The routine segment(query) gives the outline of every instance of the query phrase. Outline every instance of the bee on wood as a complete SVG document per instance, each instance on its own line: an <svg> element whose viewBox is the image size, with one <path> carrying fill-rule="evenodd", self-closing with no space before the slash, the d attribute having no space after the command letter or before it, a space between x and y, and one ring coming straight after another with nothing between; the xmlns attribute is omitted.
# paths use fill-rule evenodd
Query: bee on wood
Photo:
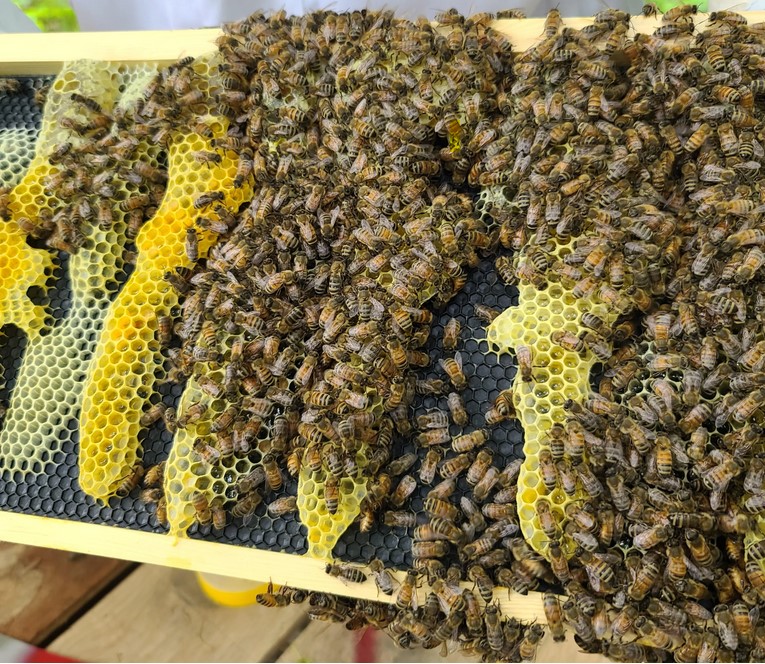
<svg viewBox="0 0 765 664"><path fill-rule="evenodd" d="M349 565L339 564L327 563L325 567L325 572L329 575L353 583L363 583L367 580L367 576L358 568Z"/></svg>
<svg viewBox="0 0 765 664"><path fill-rule="evenodd" d="M389 596L392 596L395 591L398 584L389 570L385 569L382 562L378 559L374 559L369 563L369 568L373 575L377 586L380 591Z"/></svg>

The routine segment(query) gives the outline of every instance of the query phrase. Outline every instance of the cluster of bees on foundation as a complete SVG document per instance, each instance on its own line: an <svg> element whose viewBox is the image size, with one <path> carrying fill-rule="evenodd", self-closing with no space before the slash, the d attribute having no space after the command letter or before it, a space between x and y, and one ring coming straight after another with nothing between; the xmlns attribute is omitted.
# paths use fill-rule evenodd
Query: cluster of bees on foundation
<svg viewBox="0 0 765 664"><path fill-rule="evenodd" d="M219 236L208 256L200 259L195 228L187 233L186 251L195 268L165 275L183 297L179 320L161 320L160 333L178 381L216 363L224 370L222 383L196 376L205 394L228 403L212 424L216 444L198 444L197 455L210 463L231 455L258 455L262 461L229 505L195 504L200 521L221 527L269 500L275 515L294 509L296 502L273 497L303 467L326 473L326 509L337 512L342 477L369 477L358 528L370 531L376 522L412 529L414 566L400 582L377 560L366 571L346 564L329 564L326 571L352 584L371 577L394 604L353 600L283 588L258 597L268 607L308 601L311 618L384 628L401 647L456 645L487 660L532 660L545 630L503 616L494 600L495 585L524 593L546 584L559 585L566 597L545 592L544 609L552 637L561 641L568 625L581 648L623 661L761 661L765 655L765 624L758 613L765 598L765 543L757 519L765 507L765 479L760 408L765 391L764 297L760 275L765 256L764 198L757 179L765 149L762 130L765 60L765 25L749 25L740 15L721 11L699 20L690 4L664 14L654 34L628 37L630 15L607 9L580 31L564 27L558 11L550 12L539 45L514 58L510 40L492 27L493 15L440 14L437 24L395 18L390 12L316 13L300 17L258 14L225 28L218 42L220 88L202 92L190 58L161 71L133 112L110 115L86 97L74 99L86 119L68 128L87 139L83 147L64 144L51 160L61 167L48 186L64 206L27 229L53 247L74 252L83 239L80 223L111 224L110 177L131 181L135 189L119 206L133 235L162 198L166 176L160 160L124 167L139 140L166 149L173 132L188 126L205 136L204 114L225 115L230 129L196 159L214 166L225 149L240 155L236 187L254 181L253 200L234 215L218 204L223 193L210 190L196 200L197 226ZM469 270L501 247L516 254L497 257L497 271L509 284L560 282L576 296L608 305L616 324L585 313L583 334L557 333L555 343L601 360L590 400L567 403L568 419L554 426L539 468L544 486L584 497L568 506L563 524L536 505L550 548L547 560L518 535L516 487L520 461L494 466L490 429L515 414L510 392L487 405L486 428L451 436L448 426L468 424L460 394L467 382L459 355L441 358L444 379L418 380L433 315L463 287ZM201 402L177 418L171 408L152 407L142 425L164 416L170 431L206 416ZM433 411L412 421L409 408L416 394L448 395L449 411ZM505 201L481 217L473 205L478 186L494 188ZM408 499L420 484L434 484L420 515L407 510ZM516 357L525 382L534 383L534 352L524 348ZM393 436L413 440L418 452L391 459ZM145 486L160 484L161 466L146 472ZM218 343L224 334L234 339L224 362ZM442 344L452 352L457 334L451 324ZM161 489L149 488L142 495L161 505ZM574 541L577 555L568 560L562 542ZM430 589L419 604L416 589L426 582Z"/></svg>
<svg viewBox="0 0 765 664"><path fill-rule="evenodd" d="M548 17L543 41L519 57L512 93L515 130L497 132L508 153L503 193L509 205L493 209L503 245L520 250L507 279L512 283L560 283L578 298L607 305L615 323L585 312L581 335L554 331L553 342L601 361L586 403L566 402L567 420L553 426L538 468L544 486L583 498L568 505L563 523L552 518L546 500L536 506L541 526L550 541L550 567L569 598L562 610L581 647L628 661L662 661L670 654L678 661L760 661L765 653L765 625L759 615L765 594L761 521L765 492L762 456L762 418L765 348L762 333L763 197L758 178L763 155L762 110L765 24L752 25L734 12L716 12L694 23L694 6L683 6L664 14L655 33L628 38L629 15L609 9L580 31L562 28L555 12ZM529 353L524 360L529 383L534 384L535 361ZM576 555L568 561L559 544L565 540L576 544Z"/></svg>

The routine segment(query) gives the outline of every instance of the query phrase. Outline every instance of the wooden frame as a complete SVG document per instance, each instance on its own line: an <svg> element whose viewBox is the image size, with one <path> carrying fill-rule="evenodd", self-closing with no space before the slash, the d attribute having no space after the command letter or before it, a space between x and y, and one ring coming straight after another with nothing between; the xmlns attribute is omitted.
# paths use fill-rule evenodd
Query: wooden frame
<svg viewBox="0 0 765 664"><path fill-rule="evenodd" d="M324 573L324 562L311 558L185 538L175 539L164 535L107 526L0 511L0 540L54 548L262 581L268 581L313 590L389 602L395 600L379 593L371 579L363 584L347 584ZM56 74L64 62L83 58L127 63L148 62L168 63L188 55L196 56L215 50L215 40L220 33L218 29L142 32L107 32L42 34L6 34L0 41L0 76ZM544 620L541 596L538 592L523 596L503 590L494 592L504 612L524 620ZM508 35L516 51L522 51L537 43L543 31L544 19L497 20L496 27ZM649 33L660 24L660 19L639 16L631 19L634 30ZM578 29L592 21L588 18L563 19L565 25ZM750 22L765 21L765 11L744 12ZM701 26L708 18L700 13L695 20Z"/></svg>
<svg viewBox="0 0 765 664"><path fill-rule="evenodd" d="M187 538L174 538L167 535L133 530L117 527L0 511L0 539L9 542L62 549L70 551L160 565L252 580L292 586L314 591L332 593L391 603L395 601L395 595L391 597L379 593L372 579L362 584L350 584L326 574L324 568L326 561L313 558ZM528 621L544 619L541 594L534 592L525 596L503 590L494 591L504 613ZM419 588L420 600L424 601L425 588Z"/></svg>
<svg viewBox="0 0 765 664"><path fill-rule="evenodd" d="M0 76L56 74L64 62L85 58L121 62L148 62L169 63L183 56L197 56L215 49L215 40L220 33L219 29L136 32L107 32L4 34L0 42ZM543 31L544 19L496 20L495 27L508 35L516 51L520 52L538 43ZM660 25L660 18L636 16L631 19L632 28L639 32L650 32ZM580 28L591 22L591 18L564 18L564 26ZM742 12L751 23L765 21L765 11ZM707 20L707 15L697 14L695 23L701 28Z"/></svg>

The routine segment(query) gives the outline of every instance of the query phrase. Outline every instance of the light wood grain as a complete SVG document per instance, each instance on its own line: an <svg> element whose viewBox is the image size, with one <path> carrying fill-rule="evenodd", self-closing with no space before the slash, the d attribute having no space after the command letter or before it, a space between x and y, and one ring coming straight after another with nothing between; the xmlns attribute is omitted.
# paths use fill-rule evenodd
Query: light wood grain
<svg viewBox="0 0 765 664"><path fill-rule="evenodd" d="M326 562L306 557L184 538L175 539L165 535L114 527L5 512L0 512L0 539L9 542L16 542L173 567L258 581L272 581L278 584L311 590L380 601L392 602L396 599L379 593L372 579L362 584L351 584L326 574L324 570ZM495 596L505 614L527 621L544 620L541 593L532 592L525 596L497 588ZM429 588L423 585L418 591L422 602Z"/></svg>
<svg viewBox="0 0 765 664"><path fill-rule="evenodd" d="M134 565L122 561L16 544L0 543L0 633L39 646L63 626L78 612L115 580L129 571Z"/></svg>
<svg viewBox="0 0 765 664"><path fill-rule="evenodd" d="M214 41L221 31L217 29L171 31L4 34L0 43L0 75L51 74L58 72L63 62L84 58L122 62L150 62L168 63L187 55L197 56L215 49ZM543 33L544 19L496 20L495 27L508 35L516 51L523 51L537 43ZM632 30L650 34L660 23L660 19L637 16L631 19ZM564 25L578 29L591 22L591 18L564 18ZM765 11L742 12L751 23L765 21ZM697 14L696 25L702 30L707 22L707 14Z"/></svg>
<svg viewBox="0 0 765 664"><path fill-rule="evenodd" d="M307 622L304 607L293 606L282 609L270 609L257 605L241 608L230 608L214 605L203 595L193 574L154 566L142 566L50 645L52 652L87 661L133 661L194 662L203 661L242 662L261 662L279 655L294 632L303 628Z"/></svg>

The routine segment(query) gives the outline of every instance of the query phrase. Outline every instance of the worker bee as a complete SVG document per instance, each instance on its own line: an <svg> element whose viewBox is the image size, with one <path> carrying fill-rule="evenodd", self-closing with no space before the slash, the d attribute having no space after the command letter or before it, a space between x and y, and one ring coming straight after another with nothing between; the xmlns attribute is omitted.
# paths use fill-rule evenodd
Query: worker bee
<svg viewBox="0 0 765 664"><path fill-rule="evenodd" d="M443 344L444 350L452 350L456 349L459 338L461 323L455 318L450 318L444 328Z"/></svg>
<svg viewBox="0 0 765 664"><path fill-rule="evenodd" d="M194 204L195 209L199 210L209 206L216 202L222 202L225 198L225 194L220 191L214 191L201 195L195 199Z"/></svg>
<svg viewBox="0 0 765 664"><path fill-rule="evenodd" d="M281 517L297 510L296 496L285 496L287 497L278 498L268 505L267 512L274 517Z"/></svg>
<svg viewBox="0 0 765 664"><path fill-rule="evenodd" d="M144 475L144 468L139 461L133 467L128 470L127 474L120 479L116 491L116 495L123 497L128 495L137 487Z"/></svg>
<svg viewBox="0 0 765 664"><path fill-rule="evenodd" d="M431 484L434 480L438 465L442 457L442 452L437 448L430 448L426 454L419 471L419 479L424 484Z"/></svg>
<svg viewBox="0 0 765 664"><path fill-rule="evenodd" d="M283 478L281 470L278 465L275 456L271 453L264 455L262 460L262 464L265 471L266 481L269 487L273 491L278 491L283 486Z"/></svg>
<svg viewBox="0 0 765 664"><path fill-rule="evenodd" d="M467 385L467 380L463 371L463 366L461 354L457 351L454 358L439 359L439 364L446 373L453 386L458 390L464 389Z"/></svg>
<svg viewBox="0 0 765 664"><path fill-rule="evenodd" d="M351 565L347 565L336 563L327 563L324 568L324 571L331 576L348 581L352 583L364 583L367 579L367 575L358 568Z"/></svg>
<svg viewBox="0 0 765 664"><path fill-rule="evenodd" d="M203 526L211 524L213 519L213 515L211 510L209 501L206 495L200 491L195 491L192 498L192 503L197 521Z"/></svg>
<svg viewBox="0 0 765 664"><path fill-rule="evenodd" d="M459 426L465 426L468 422L468 415L461 396L456 392L451 392L447 397L447 403L452 420Z"/></svg>
<svg viewBox="0 0 765 664"><path fill-rule="evenodd" d="M146 411L142 414L139 423L142 427L149 427L161 419L167 407L164 403L160 402L153 405Z"/></svg>
<svg viewBox="0 0 765 664"><path fill-rule="evenodd" d="M474 432L455 437L452 441L452 449L457 453L467 452L483 445L487 438L487 432L484 430L476 430Z"/></svg>
<svg viewBox="0 0 765 664"><path fill-rule="evenodd" d="M417 574L411 570L407 572L399 588L396 598L395 606L401 610L406 610L412 608L417 608L417 601L416 588Z"/></svg>
<svg viewBox="0 0 765 664"><path fill-rule="evenodd" d="M536 657L536 653L540 643L545 633L544 628L540 625L532 624L526 631L518 647L518 651L521 661L534 661Z"/></svg>
<svg viewBox="0 0 765 664"><path fill-rule="evenodd" d="M377 586L380 591L387 595L392 595L396 588L397 583L389 570L385 569L382 562L378 559L374 559L369 564L369 568L373 575Z"/></svg>

